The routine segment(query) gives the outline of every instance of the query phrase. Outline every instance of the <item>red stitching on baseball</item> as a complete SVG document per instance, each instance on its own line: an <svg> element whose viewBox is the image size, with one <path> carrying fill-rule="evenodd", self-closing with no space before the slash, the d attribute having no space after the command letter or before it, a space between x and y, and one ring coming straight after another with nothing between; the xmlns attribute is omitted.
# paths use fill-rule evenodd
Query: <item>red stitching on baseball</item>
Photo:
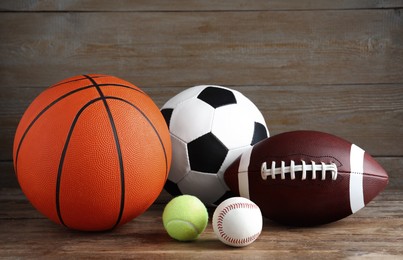
<svg viewBox="0 0 403 260"><path fill-rule="evenodd" d="M229 236L224 232L223 227L223 223L225 215L229 213L231 210L236 209L244 208L251 209L260 209L255 204L240 202L236 202L238 203L234 203L227 206L222 210L218 216L217 221L217 226L220 236L226 240L227 241L233 244L243 244L248 243L255 240L260 234L262 232L259 232L251 236L245 238L239 239L233 238Z"/></svg>

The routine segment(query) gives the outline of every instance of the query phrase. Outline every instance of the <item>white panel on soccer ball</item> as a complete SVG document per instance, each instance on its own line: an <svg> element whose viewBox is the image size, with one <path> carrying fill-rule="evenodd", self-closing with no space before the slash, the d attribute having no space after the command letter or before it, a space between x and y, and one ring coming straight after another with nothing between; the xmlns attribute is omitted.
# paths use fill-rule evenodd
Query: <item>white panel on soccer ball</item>
<svg viewBox="0 0 403 260"><path fill-rule="evenodd" d="M212 133L219 139L221 140L228 149L232 149L244 146L250 144L252 140L254 129L254 115L249 113L249 110L245 111L245 109L237 104L229 105L217 108L215 112L213 125L212 128Z"/></svg>
<svg viewBox="0 0 403 260"><path fill-rule="evenodd" d="M214 115L214 109L209 105L201 100L197 99L189 99L179 104L174 110L171 117L170 130L171 133L185 142L188 143L201 136L211 131L212 123Z"/></svg>
<svg viewBox="0 0 403 260"><path fill-rule="evenodd" d="M247 111L249 112L245 112L251 115L251 120L258 122L266 126L265 120L261 112L260 111L253 102L246 97L244 95L237 91L234 91L234 93L236 97L238 106L242 107L242 110ZM266 129L267 131L267 126Z"/></svg>
<svg viewBox="0 0 403 260"><path fill-rule="evenodd" d="M210 205L217 201L217 199L224 195L227 190L226 185L223 185L216 174L209 174L192 171L184 177L178 184L179 190L184 194L188 194L193 195L197 197L201 200L207 205Z"/></svg>
<svg viewBox="0 0 403 260"><path fill-rule="evenodd" d="M196 98L203 89L207 87L207 85L199 85L201 86L197 86L189 88L179 93L165 103L161 109L168 108L174 108L180 103L184 101L192 98Z"/></svg>
<svg viewBox="0 0 403 260"><path fill-rule="evenodd" d="M172 149L173 153L172 154L172 162L169 174L168 179L176 183L177 183L190 171L190 167L187 152L187 147L186 143L185 143L174 136L171 135Z"/></svg>

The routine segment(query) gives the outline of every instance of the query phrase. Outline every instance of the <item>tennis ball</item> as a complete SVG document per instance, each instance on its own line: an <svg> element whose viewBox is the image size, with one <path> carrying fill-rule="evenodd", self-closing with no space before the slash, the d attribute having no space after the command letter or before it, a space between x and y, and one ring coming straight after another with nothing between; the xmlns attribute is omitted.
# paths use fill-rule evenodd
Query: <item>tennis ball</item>
<svg viewBox="0 0 403 260"><path fill-rule="evenodd" d="M187 241L196 240L200 234L204 231L207 225L208 221L208 213L206 208L204 204L197 197L189 195L181 195L171 200L166 206L163 212L163 216L162 217L164 226L169 235L173 238L180 241Z"/></svg>

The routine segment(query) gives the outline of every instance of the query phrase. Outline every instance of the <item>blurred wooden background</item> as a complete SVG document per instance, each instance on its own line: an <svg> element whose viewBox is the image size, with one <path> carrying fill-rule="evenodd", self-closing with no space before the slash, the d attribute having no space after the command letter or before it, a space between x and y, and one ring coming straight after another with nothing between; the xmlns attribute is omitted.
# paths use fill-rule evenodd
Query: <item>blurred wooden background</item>
<svg viewBox="0 0 403 260"><path fill-rule="evenodd" d="M142 88L161 106L170 98L186 88L200 84L218 84L239 90L252 100L264 113L271 135L297 129L312 129L332 133L355 143L377 158L391 176L389 189L403 187L402 175L403 163L403 0L340 1L298 0L280 1L252 0L214 1L178 0L166 1L90 0L86 1L70 0L61 1L1 0L0 5L0 188L18 187L12 168L12 146L15 129L24 111L32 100L44 89L60 80L77 74L92 73L110 74L127 80Z"/></svg>

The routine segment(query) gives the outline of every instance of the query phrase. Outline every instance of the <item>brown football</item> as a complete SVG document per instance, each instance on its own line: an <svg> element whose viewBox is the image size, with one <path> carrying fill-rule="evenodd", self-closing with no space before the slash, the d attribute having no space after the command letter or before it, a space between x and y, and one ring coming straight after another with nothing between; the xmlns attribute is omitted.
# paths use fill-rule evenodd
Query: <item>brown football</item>
<svg viewBox="0 0 403 260"><path fill-rule="evenodd" d="M260 208L264 217L283 224L297 226L309 226L323 224L335 221L350 215L362 208L383 190L388 182L388 176L385 170L377 163L373 157L357 146L339 137L325 133L313 131L296 131L279 134L266 139L258 143L245 152L228 167L224 175L225 181L232 191L255 202Z"/></svg>

